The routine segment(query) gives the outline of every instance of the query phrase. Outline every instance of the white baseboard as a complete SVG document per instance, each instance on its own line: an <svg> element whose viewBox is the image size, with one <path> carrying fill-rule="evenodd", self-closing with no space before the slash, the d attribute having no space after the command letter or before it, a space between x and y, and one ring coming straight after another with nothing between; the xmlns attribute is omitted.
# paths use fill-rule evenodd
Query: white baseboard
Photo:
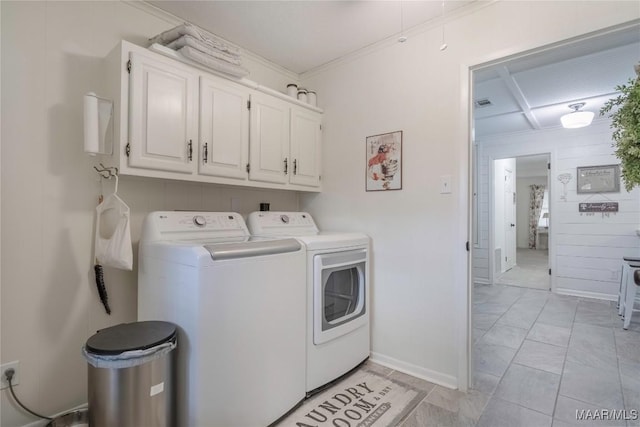
<svg viewBox="0 0 640 427"><path fill-rule="evenodd" d="M381 365L407 374L454 390L458 388L458 381L456 377L427 369L423 367L412 364L387 356L375 352L371 352L370 359L373 362Z"/></svg>
<svg viewBox="0 0 640 427"><path fill-rule="evenodd" d="M489 285L492 283L486 278L473 278L473 283L476 284L485 285Z"/></svg>
<svg viewBox="0 0 640 427"><path fill-rule="evenodd" d="M564 288L556 288L556 292L557 294L573 296L595 299L611 301L617 301L617 295L606 294L593 292L576 290L572 289Z"/></svg>

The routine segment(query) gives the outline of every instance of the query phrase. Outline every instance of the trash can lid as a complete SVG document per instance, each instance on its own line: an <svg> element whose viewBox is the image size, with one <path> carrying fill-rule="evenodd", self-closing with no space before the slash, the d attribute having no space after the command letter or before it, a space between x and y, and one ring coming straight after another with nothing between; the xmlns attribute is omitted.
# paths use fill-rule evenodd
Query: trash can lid
<svg viewBox="0 0 640 427"><path fill-rule="evenodd" d="M137 322L122 324L100 330L88 339L86 345L87 351L94 354L109 355L121 354L128 351L143 350L171 341L176 335L176 327L173 323L160 321L144 321L142 322Z"/></svg>

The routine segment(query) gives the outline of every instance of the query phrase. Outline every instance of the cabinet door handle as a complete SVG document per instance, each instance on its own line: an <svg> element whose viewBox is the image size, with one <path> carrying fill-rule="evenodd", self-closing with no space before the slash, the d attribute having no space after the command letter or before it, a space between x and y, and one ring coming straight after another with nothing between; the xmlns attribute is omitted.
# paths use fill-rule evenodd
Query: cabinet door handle
<svg viewBox="0 0 640 427"><path fill-rule="evenodd" d="M297 173L297 159L294 159L293 164L293 174L296 175Z"/></svg>
<svg viewBox="0 0 640 427"><path fill-rule="evenodd" d="M192 140L189 140L188 145L187 143L188 149L188 159L191 163L192 160L193 154L193 147Z"/></svg>
<svg viewBox="0 0 640 427"><path fill-rule="evenodd" d="M206 142L203 147L203 162L206 164L208 160L208 145Z"/></svg>
<svg viewBox="0 0 640 427"><path fill-rule="evenodd" d="M284 174L287 175L288 173L288 158L285 158L284 161Z"/></svg>

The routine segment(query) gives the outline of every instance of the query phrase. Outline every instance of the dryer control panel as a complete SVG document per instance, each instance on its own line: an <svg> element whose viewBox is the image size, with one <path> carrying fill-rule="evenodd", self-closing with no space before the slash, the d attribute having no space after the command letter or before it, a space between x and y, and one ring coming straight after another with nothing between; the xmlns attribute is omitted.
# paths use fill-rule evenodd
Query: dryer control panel
<svg viewBox="0 0 640 427"><path fill-rule="evenodd" d="M252 235L261 236L266 236L283 235L292 236L313 235L318 234L319 231L311 215L305 212L285 212L263 211L249 213L247 222Z"/></svg>

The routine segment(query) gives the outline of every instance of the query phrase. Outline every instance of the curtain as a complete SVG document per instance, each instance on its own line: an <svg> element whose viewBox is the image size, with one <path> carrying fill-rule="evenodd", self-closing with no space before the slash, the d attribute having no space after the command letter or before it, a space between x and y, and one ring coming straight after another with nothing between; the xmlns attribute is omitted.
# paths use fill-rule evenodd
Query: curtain
<svg viewBox="0 0 640 427"><path fill-rule="evenodd" d="M530 185L530 193L529 216L529 240L528 247L531 249L536 249L536 242L538 223L542 207L545 187L544 185Z"/></svg>

